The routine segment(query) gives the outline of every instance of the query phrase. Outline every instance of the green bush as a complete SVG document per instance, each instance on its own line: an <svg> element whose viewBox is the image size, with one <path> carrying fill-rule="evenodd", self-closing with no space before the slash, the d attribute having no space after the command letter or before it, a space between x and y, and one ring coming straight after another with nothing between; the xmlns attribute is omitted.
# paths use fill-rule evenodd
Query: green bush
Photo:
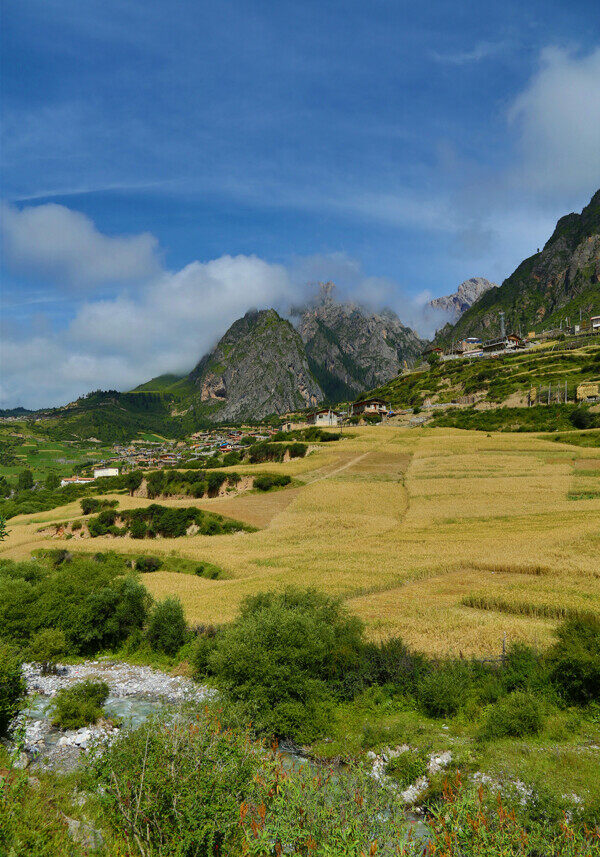
<svg viewBox="0 0 600 857"><path fill-rule="evenodd" d="M468 668L460 662L448 662L436 666L419 680L417 688L417 697L420 705L426 714L433 717L445 717L453 715L459 710L466 700L470 682Z"/></svg>
<svg viewBox="0 0 600 857"><path fill-rule="evenodd" d="M25 469L18 474L18 486L19 490L23 490L32 489L34 482L33 475L30 469Z"/></svg>
<svg viewBox="0 0 600 857"><path fill-rule="evenodd" d="M161 568L163 564L162 560L160 558L152 556L143 556L136 559L135 564L135 569L142 573L154 572Z"/></svg>
<svg viewBox="0 0 600 857"><path fill-rule="evenodd" d="M538 734L542 729L544 720L540 704L536 696L529 692L515 691L497 702L488 712L481 731L481 737L488 739L497 739L507 737L519 737Z"/></svg>
<svg viewBox="0 0 600 857"><path fill-rule="evenodd" d="M393 777L401 788L405 788L413 783L418 779L426 774L427 770L427 759L424 754L416 751L408 750L393 758L386 764L386 773Z"/></svg>
<svg viewBox="0 0 600 857"><path fill-rule="evenodd" d="M259 746L252 743L245 731L221 729L216 716L203 713L189 722L182 718L166 722L150 721L118 738L101 754L92 754L89 767L90 787L97 793L103 823L125 846L121 853L131 853L131 841L136 840L135 853L168 857L212 857L241 854L240 808L255 797L261 803L268 800L267 791L271 784L269 765Z"/></svg>
<svg viewBox="0 0 600 857"><path fill-rule="evenodd" d="M339 600L312 590L290 588L281 593L269 592L250 597L243 604L238 618L218 636L215 649L209 656L208 667L226 693L258 729L268 734L292 737L298 740L310 740L320 734L327 725L334 695L343 696L348 674L358 673L362 665L362 623L344 608Z"/></svg>
<svg viewBox="0 0 600 857"><path fill-rule="evenodd" d="M56 628L44 628L34 634L28 646L28 657L32 662L41 664L43 674L54 671L59 657L65 653L67 646L66 639L63 631Z"/></svg>
<svg viewBox="0 0 600 857"><path fill-rule="evenodd" d="M267 491L275 487L282 487L289 484L292 478L288 475L268 474L264 474L254 477L253 486L255 488L262 491Z"/></svg>
<svg viewBox="0 0 600 857"><path fill-rule="evenodd" d="M535 649L522 643L514 643L509 648L501 670L501 679L503 687L508 691L521 690L528 690L547 683L547 674L542 659Z"/></svg>
<svg viewBox="0 0 600 857"><path fill-rule="evenodd" d="M145 625L150 601L147 591L133 576L123 577L123 560L106 554L102 563L86 557L75 557L55 568L51 556L34 562L15 563L8 561L0 562L0 637L26 645L34 633L45 628L61 629L66 638L68 649L75 654L92 654L103 648L115 648L127 638L132 631Z"/></svg>
<svg viewBox="0 0 600 857"><path fill-rule="evenodd" d="M183 610L180 600L175 597L168 597L162 601L157 603L150 617L147 635L151 648L155 651L161 652L170 656L174 656L181 646L185 643L188 633Z"/></svg>
<svg viewBox="0 0 600 857"><path fill-rule="evenodd" d="M147 526L145 521L139 518L136 518L131 521L130 530L131 537L135 539L144 539L148 533Z"/></svg>
<svg viewBox="0 0 600 857"><path fill-rule="evenodd" d="M424 655L410 651L400 637L393 637L378 644L370 643L365 646L366 677L369 682L381 685L394 685L395 690L405 693L415 694L418 682L428 669L427 661Z"/></svg>
<svg viewBox="0 0 600 857"><path fill-rule="evenodd" d="M80 503L82 511L82 514L86 515L91 514L97 512L100 508L100 502L98 499L90 497L86 497L81 499Z"/></svg>
<svg viewBox="0 0 600 857"><path fill-rule="evenodd" d="M591 615L567 620L558 627L557 634L558 640L549 653L549 661L552 681L567 701L577 704L584 704L600 699L600 619Z"/></svg>
<svg viewBox="0 0 600 857"><path fill-rule="evenodd" d="M4 734L11 720L18 712L26 691L26 686L22 674L22 662L13 648L5 644L0 644L0 735Z"/></svg>
<svg viewBox="0 0 600 857"><path fill-rule="evenodd" d="M87 680L58 691L53 700L54 713L52 723L60 729L77 729L89 724L95 723L102 715L102 706L109 695L109 688L106 682Z"/></svg>

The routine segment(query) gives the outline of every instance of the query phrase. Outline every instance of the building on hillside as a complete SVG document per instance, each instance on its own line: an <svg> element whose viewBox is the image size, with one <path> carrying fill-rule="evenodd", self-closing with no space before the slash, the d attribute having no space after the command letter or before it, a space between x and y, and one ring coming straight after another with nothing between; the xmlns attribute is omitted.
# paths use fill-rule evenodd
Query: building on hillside
<svg viewBox="0 0 600 857"><path fill-rule="evenodd" d="M100 468L96 468L93 472L94 478L107 477L113 477L119 475L119 468L115 467L102 467Z"/></svg>
<svg viewBox="0 0 600 857"><path fill-rule="evenodd" d="M63 487L69 485L73 485L86 484L95 481L94 478L77 476L73 476L71 477L66 477L62 479L60 484L62 488Z"/></svg>
<svg viewBox="0 0 600 857"><path fill-rule="evenodd" d="M352 404L351 409L351 415L383 415L389 413L389 405L382 400L375 398L370 398Z"/></svg>
<svg viewBox="0 0 600 857"><path fill-rule="evenodd" d="M463 353L473 351L480 350L481 346L481 339L476 337L467 337L459 342L456 351Z"/></svg>
<svg viewBox="0 0 600 857"><path fill-rule="evenodd" d="M338 426L341 422L340 414L330 409L321 409L307 415L307 422L309 425L320 426Z"/></svg>
<svg viewBox="0 0 600 857"><path fill-rule="evenodd" d="M591 316L590 321L591 328L593 332L600 332L600 315L596 316Z"/></svg>
<svg viewBox="0 0 600 857"><path fill-rule="evenodd" d="M587 401L596 399L600 397L600 381L594 382L586 382L577 386L576 395L577 401Z"/></svg>

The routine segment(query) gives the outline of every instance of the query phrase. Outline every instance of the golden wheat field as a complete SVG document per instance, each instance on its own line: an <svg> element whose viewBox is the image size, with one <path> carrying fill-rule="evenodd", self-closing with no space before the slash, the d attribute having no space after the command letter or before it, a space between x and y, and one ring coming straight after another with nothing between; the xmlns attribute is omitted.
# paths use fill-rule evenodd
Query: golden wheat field
<svg viewBox="0 0 600 857"><path fill-rule="evenodd" d="M453 429L404 428L386 425L350 430L341 441L323 445L302 460L256 468L293 475L293 487L263 494L254 492L199 501L191 499L159 501L165 505L196 505L239 519L260 528L257 532L138 541L127 538L71 539L68 550L94 551L112 549L123 553L160 555L165 561L164 569L143 578L155 598L177 593L191 623L230 621L245 595L290 584L315 587L341 595L366 624L371 637L401 634L409 644L430 653L498 654L504 637L547 645L560 616L569 610L600 610L600 450L580 448L525 434L467 432ZM81 517L78 502L59 509L11 519L2 555L24 558L35 548L64 546L61 540L37 532L43 524ZM214 562L225 571L229 579L213 581L169 570L169 555ZM152 501L118 495L121 508L140 506ZM250 473L254 467L235 468Z"/></svg>

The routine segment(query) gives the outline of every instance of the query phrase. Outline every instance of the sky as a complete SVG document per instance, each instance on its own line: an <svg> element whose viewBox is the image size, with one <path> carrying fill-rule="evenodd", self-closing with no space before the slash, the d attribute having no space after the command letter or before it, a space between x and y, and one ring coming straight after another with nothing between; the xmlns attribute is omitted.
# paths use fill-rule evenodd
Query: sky
<svg viewBox="0 0 600 857"><path fill-rule="evenodd" d="M582 208L600 186L600 17L596 0L430 0L426 3L385 0L218 0L4 0L1 39L1 324L0 407L58 405L94 389L128 389L163 372L187 372L247 308L273 306L282 311L309 298L319 280L334 279L341 294L375 308L390 307L423 335L432 335L421 309L428 298L450 293L467 277L482 276L499 283L548 239L559 216Z"/></svg>

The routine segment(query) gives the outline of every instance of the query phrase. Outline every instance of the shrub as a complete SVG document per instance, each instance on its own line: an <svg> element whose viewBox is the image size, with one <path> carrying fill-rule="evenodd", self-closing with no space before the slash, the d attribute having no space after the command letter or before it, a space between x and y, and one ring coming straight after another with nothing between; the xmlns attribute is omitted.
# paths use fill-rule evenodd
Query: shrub
<svg viewBox="0 0 600 857"><path fill-rule="evenodd" d="M458 662L449 662L437 666L423 676L418 682L417 693L418 700L425 713L433 717L446 717L455 714L465 701L469 685L468 667Z"/></svg>
<svg viewBox="0 0 600 857"><path fill-rule="evenodd" d="M362 665L362 623L344 608L339 600L312 590L290 588L281 593L268 592L249 597L243 604L238 618L218 636L216 646L208 660L209 669L227 694L258 729L270 734L310 741L327 726L333 694L343 695L343 686L348 674L357 673Z"/></svg>
<svg viewBox="0 0 600 857"><path fill-rule="evenodd" d="M34 484L33 475L30 469L25 469L18 474L18 486L19 490L27 490L32 488Z"/></svg>
<svg viewBox="0 0 600 857"><path fill-rule="evenodd" d="M54 710L52 724L62 729L77 729L89 724L94 723L102 716L102 706L108 697L109 687L105 682L88 680L60 690L53 699Z"/></svg>
<svg viewBox="0 0 600 857"><path fill-rule="evenodd" d="M106 554L103 563L83 557L75 557L56 568L49 557L39 561L18 563L6 562L0 566L0 636L26 644L33 634L44 628L58 628L65 634L68 648L75 654L92 654L100 649L117 647L135 628L142 627L146 621L150 598L144 587L133 577L123 577L123 560Z"/></svg>
<svg viewBox="0 0 600 857"><path fill-rule="evenodd" d="M426 774L427 770L427 760L423 753L409 750L392 758L386 765L386 773L393 777L401 788L405 788L413 783L418 779Z"/></svg>
<svg viewBox="0 0 600 857"><path fill-rule="evenodd" d="M81 520L77 520L72 522L71 528L73 532L81 530L83 526Z"/></svg>
<svg viewBox="0 0 600 857"><path fill-rule="evenodd" d="M129 492L132 497L134 493L138 488L139 489L142 483L143 478L143 474L141 470L136 470L127 474L124 479L125 486Z"/></svg>
<svg viewBox="0 0 600 857"><path fill-rule="evenodd" d="M154 572L161 568L163 564L162 560L157 557L151 556L143 556L136 559L135 564L135 569L142 573Z"/></svg>
<svg viewBox="0 0 600 857"><path fill-rule="evenodd" d="M17 714L26 692L26 687L21 671L22 663L13 648L5 644L0 644L0 735L4 734L12 718Z"/></svg>
<svg viewBox="0 0 600 857"><path fill-rule="evenodd" d="M281 487L287 485L291 482L291 477L287 475L267 474L254 477L253 486L259 490L263 491L267 491L274 487Z"/></svg>
<svg viewBox="0 0 600 857"><path fill-rule="evenodd" d="M487 715L481 731L481 737L488 739L495 739L507 737L520 737L538 734L543 726L543 716L539 701L532 693L519 691L515 691L497 702L489 711Z"/></svg>
<svg viewBox="0 0 600 857"><path fill-rule="evenodd" d="M60 486L60 480L59 476L55 473L51 472L47 476L44 483L45 487L49 490L53 491Z"/></svg>
<svg viewBox="0 0 600 857"><path fill-rule="evenodd" d="M588 429L596 426L596 420L594 414L586 407L578 406L569 416L569 420L575 428L582 429Z"/></svg>
<svg viewBox="0 0 600 857"><path fill-rule="evenodd" d="M367 677L371 682L382 685L391 684L402 692L414 694L419 678L427 671L427 661L424 655L411 652L400 637L394 637L376 644L368 644L365 648L365 653Z"/></svg>
<svg viewBox="0 0 600 857"><path fill-rule="evenodd" d="M136 518L132 520L130 527L130 533L132 538L137 539L144 539L147 534L147 527L146 522L140 518Z"/></svg>
<svg viewBox="0 0 600 857"><path fill-rule="evenodd" d="M522 643L514 643L509 647L501 673L502 686L508 691L529 689L544 682L545 672L542 660L535 649Z"/></svg>
<svg viewBox="0 0 600 857"><path fill-rule="evenodd" d="M221 729L216 716L202 713L191 721L180 718L166 722L152 720L116 739L102 754L92 754L90 761L91 788L96 791L104 823L124 844L123 853L131 853L132 838L136 841L135 852L170 857L206 857L241 854L240 818L247 802L256 796L258 804L267 801L267 779L270 787L269 765L259 745L253 744L246 732Z"/></svg>
<svg viewBox="0 0 600 857"><path fill-rule="evenodd" d="M576 704L584 704L600 698L600 618L591 616L568 619L560 625L557 631L558 640L549 653L549 660L552 680L566 700Z"/></svg>
<svg viewBox="0 0 600 857"><path fill-rule="evenodd" d="M31 661L35 663L41 664L42 672L46 674L54 671L59 657L65 653L67 647L65 635L62 630L55 628L44 628L36 633L31 640L28 649L28 656Z"/></svg>
<svg viewBox="0 0 600 857"><path fill-rule="evenodd" d="M147 634L150 645L153 650L161 652L173 657L186 640L187 627L182 606L178 597L168 597L156 605L151 615Z"/></svg>
<svg viewBox="0 0 600 857"><path fill-rule="evenodd" d="M100 508L100 501L97 499L89 497L86 497L81 499L80 503L82 511L82 514L86 515L91 514L97 512Z"/></svg>

